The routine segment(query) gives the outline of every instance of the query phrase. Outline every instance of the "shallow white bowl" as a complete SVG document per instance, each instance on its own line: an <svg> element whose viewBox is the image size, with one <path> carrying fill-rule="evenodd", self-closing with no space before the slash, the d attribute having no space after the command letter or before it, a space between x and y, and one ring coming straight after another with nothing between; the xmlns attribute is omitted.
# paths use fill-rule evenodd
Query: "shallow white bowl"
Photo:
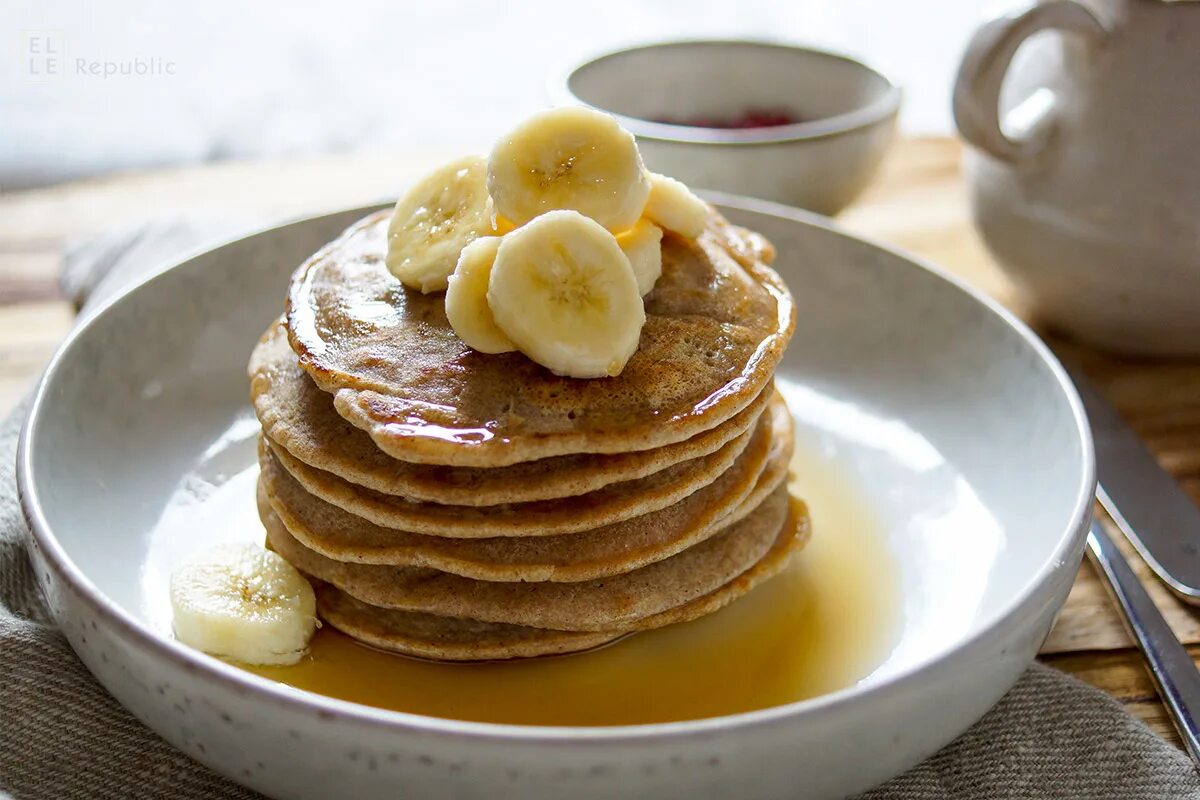
<svg viewBox="0 0 1200 800"><path fill-rule="evenodd" d="M152 619L147 576L156 523L180 488L205 492L252 463L254 422L248 406L245 362L257 335L280 312L288 275L303 258L367 211L358 209L278 227L208 251L135 287L81 324L55 356L39 388L20 444L19 479L38 579L66 636L88 668L133 713L185 752L245 785L286 798L387 797L724 797L834 797L865 789L912 766L951 740L995 703L1028 665L1065 598L1080 560L1094 485L1091 444L1078 400L1056 361L1029 331L995 304L927 266L830 228L800 212L729 197L718 199L731 219L765 233L779 247L778 267L797 297L800 322L779 376L805 434L868 489L900 571L904 616L896 647L881 668L857 685L813 700L737 715L680 723L604 728L527 727L458 722L377 710L309 694L267 681L176 644Z"/></svg>
<svg viewBox="0 0 1200 800"><path fill-rule="evenodd" d="M602 55L573 68L552 82L550 90L553 102L585 104L615 115L636 137L647 166L698 188L724 191L781 202L830 215L849 204L868 184L893 138L901 98L899 89L879 72L847 56L788 44L747 41L679 41L639 46ZM748 108L782 108L804 116L804 121L786 126L731 130L668 124L655 120L684 120L697 117L728 117Z"/></svg>

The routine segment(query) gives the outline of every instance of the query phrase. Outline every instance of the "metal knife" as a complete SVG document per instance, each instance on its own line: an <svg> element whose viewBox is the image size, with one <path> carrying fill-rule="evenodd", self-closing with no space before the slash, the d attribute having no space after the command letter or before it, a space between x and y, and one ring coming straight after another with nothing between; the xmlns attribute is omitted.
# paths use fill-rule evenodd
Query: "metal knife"
<svg viewBox="0 0 1200 800"><path fill-rule="evenodd" d="M1178 597L1191 604L1200 605L1200 510L1170 475L1161 468L1153 455L1111 404L1100 394L1078 367L1064 359L1063 363L1075 384L1091 424L1095 446L1099 482L1097 497L1105 510L1155 573Z"/></svg>

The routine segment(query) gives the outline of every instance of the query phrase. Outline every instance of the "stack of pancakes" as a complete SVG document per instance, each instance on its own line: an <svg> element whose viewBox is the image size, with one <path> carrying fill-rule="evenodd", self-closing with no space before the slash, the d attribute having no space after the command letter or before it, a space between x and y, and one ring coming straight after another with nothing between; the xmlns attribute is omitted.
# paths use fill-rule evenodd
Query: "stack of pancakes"
<svg viewBox="0 0 1200 800"><path fill-rule="evenodd" d="M449 660L499 659L578 651L644 630L710 614L780 570L808 535L804 508L787 493L786 480L793 440L790 417L771 379L795 324L791 296L769 264L770 245L716 216L697 241L667 235L663 242L663 275L645 301L647 318L638 350L618 377L584 380L556 376L519 353L484 355L465 346L447 323L442 297L406 289L384 265L388 214L379 213L362 220L303 264L292 279L285 318L267 330L250 360L253 405L261 422L259 507L271 547L314 581L320 615L328 624L370 645L417 656Z"/></svg>

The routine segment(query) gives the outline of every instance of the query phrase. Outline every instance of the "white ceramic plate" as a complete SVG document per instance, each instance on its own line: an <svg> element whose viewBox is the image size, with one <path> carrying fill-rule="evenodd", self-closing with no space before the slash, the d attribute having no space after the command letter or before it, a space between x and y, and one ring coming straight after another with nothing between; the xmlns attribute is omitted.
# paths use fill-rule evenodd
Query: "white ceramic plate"
<svg viewBox="0 0 1200 800"><path fill-rule="evenodd" d="M19 476L39 581L71 644L98 679L137 716L184 751L236 780L277 797L614 797L792 797L800 785L809 797L834 797L864 789L903 771L951 740L997 701L1029 663L1066 596L1081 556L1094 486L1091 444L1077 397L1052 355L1025 327L987 300L929 267L788 209L729 197L719 199L730 218L768 235L780 251L777 266L797 297L800 320L779 376L807 440L868 493L899 571L904 616L891 654L875 672L855 686L811 700L749 713L690 722L608 728L522 727L460 722L382 711L305 693L251 675L174 643L154 610L171 563L205 538L224 538L253 518L248 495L196 524L180 497L243 497L229 479L252 464L255 424L247 402L246 358L259 333L281 310L288 275L306 256L367 210L354 210L286 225L210 250L133 288L79 326L55 357L38 391L21 443ZM165 525L188 535L163 538Z"/></svg>

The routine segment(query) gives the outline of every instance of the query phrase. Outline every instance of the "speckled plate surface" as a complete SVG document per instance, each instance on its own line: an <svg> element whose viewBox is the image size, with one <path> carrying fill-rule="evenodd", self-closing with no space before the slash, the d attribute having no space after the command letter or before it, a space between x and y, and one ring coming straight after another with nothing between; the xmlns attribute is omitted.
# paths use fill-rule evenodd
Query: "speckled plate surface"
<svg viewBox="0 0 1200 800"><path fill-rule="evenodd" d="M793 797L799 785L808 797L835 797L863 790L912 766L959 734L997 701L1027 666L1066 596L1081 554L1094 485L1091 444L1077 398L1057 363L1025 327L990 302L935 270L790 209L729 197L717 199L730 219L764 233L779 248L778 269L796 296L800 321L777 381L803 434L867 490L898 568L903 616L891 654L865 679L846 689L806 701L738 715L675 723L601 728L514 726L451 721L374 709L313 695L262 679L174 643L163 611L167 576L176 560L202 543L256 531L252 473L257 425L247 401L246 359L260 332L280 313L288 276L303 259L369 210L356 209L274 228L210 250L132 288L80 325L56 354L39 388L21 442L18 472L38 579L67 637L88 668L132 712L182 750L241 783L280 798L405 797Z"/></svg>

